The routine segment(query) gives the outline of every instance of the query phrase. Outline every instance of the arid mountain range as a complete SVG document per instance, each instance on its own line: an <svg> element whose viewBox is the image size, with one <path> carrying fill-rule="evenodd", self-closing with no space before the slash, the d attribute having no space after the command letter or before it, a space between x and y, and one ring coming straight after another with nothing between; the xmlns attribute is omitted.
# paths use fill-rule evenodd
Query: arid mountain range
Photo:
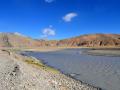
<svg viewBox="0 0 120 90"><path fill-rule="evenodd" d="M79 46L78 47L82 46L91 47L96 47L111 46L120 47L120 34L94 34L82 35L77 37L66 39L56 41L58 40L49 40L51 41L45 40L38 40L34 39L24 36L14 33L0 33L0 47L37 47L52 46L64 46L75 47Z"/></svg>

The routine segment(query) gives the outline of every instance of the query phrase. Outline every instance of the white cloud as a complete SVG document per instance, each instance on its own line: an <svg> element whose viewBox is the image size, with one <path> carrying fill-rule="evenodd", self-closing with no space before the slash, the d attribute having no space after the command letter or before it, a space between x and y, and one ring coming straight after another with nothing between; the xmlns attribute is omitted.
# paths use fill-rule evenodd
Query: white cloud
<svg viewBox="0 0 120 90"><path fill-rule="evenodd" d="M19 36L21 36L26 37L26 36L18 32L14 32L13 34Z"/></svg>
<svg viewBox="0 0 120 90"><path fill-rule="evenodd" d="M22 34L18 32L14 32L14 34L20 36L24 36Z"/></svg>
<svg viewBox="0 0 120 90"><path fill-rule="evenodd" d="M42 34L42 37L55 36L56 35L55 31L52 27L52 26L51 24L48 28L44 28L42 32L43 36Z"/></svg>
<svg viewBox="0 0 120 90"><path fill-rule="evenodd" d="M79 15L76 13L69 13L65 15L62 19L66 22L71 22L73 18L74 18Z"/></svg>
<svg viewBox="0 0 120 90"><path fill-rule="evenodd" d="M45 0L45 2L50 3L51 3L55 0Z"/></svg>

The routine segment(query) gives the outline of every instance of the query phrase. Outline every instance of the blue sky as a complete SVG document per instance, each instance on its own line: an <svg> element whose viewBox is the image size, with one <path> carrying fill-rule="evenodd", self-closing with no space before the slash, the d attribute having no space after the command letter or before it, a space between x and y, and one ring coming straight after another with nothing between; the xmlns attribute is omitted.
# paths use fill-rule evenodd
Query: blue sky
<svg viewBox="0 0 120 90"><path fill-rule="evenodd" d="M43 38L56 39L60 39L72 37L82 35L80 34L85 34L104 33L115 33L120 34L120 0L0 0L0 32L18 32L31 37L36 38Z"/></svg>

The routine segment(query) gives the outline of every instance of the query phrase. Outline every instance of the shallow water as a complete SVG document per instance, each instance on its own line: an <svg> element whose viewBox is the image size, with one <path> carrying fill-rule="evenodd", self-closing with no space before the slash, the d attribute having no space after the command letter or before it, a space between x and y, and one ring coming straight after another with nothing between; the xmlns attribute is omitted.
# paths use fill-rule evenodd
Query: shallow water
<svg viewBox="0 0 120 90"><path fill-rule="evenodd" d="M48 52L28 52L25 54L30 55L42 60L49 65L54 67L60 70L66 74L70 74L71 75L75 78L89 84L102 88L104 90L120 90L120 57L116 57L100 56L93 56L85 54L82 54L81 51L85 50L83 49L68 49L64 50Z"/></svg>

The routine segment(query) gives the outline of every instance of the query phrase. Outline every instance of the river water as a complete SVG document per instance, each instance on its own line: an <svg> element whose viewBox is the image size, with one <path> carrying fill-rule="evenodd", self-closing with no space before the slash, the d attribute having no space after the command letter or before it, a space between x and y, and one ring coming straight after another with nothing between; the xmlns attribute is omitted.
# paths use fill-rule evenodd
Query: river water
<svg viewBox="0 0 120 90"><path fill-rule="evenodd" d="M67 49L63 50L56 51L44 52L26 52L27 55L33 56L37 58L38 59L43 60L44 63L58 69L66 74L68 74L72 76L77 79L94 86L102 88L104 90L120 90L120 57L116 57L102 56L94 56L80 53L85 50L83 49Z"/></svg>

